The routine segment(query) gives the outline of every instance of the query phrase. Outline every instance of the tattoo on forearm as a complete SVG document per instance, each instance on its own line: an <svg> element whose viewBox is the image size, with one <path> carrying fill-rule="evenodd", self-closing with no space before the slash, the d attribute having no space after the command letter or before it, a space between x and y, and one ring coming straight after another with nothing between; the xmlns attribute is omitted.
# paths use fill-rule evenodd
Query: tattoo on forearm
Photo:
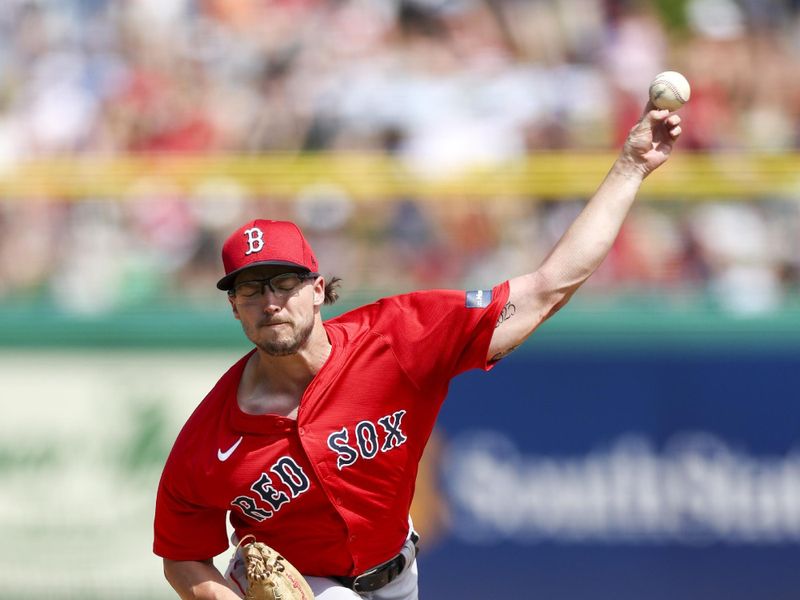
<svg viewBox="0 0 800 600"><path fill-rule="evenodd" d="M507 356L519 347L519 345L517 345L512 347L493 356L490 362L498 361L499 360Z"/></svg>
<svg viewBox="0 0 800 600"><path fill-rule="evenodd" d="M516 312L516 308L514 304L510 302L508 302L501 311L500 315L496 324L496 328L500 326L503 322L511 318Z"/></svg>

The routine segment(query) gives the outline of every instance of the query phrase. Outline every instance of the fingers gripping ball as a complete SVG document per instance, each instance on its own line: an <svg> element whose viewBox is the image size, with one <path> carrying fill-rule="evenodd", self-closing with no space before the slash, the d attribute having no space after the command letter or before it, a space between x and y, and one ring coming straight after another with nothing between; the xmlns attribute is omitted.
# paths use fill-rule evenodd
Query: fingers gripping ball
<svg viewBox="0 0 800 600"><path fill-rule="evenodd" d="M248 583L248 588L245 596L246 600L314 600L314 595L307 582L294 566L268 545L256 541L242 546L242 554L245 565L245 572Z"/></svg>
<svg viewBox="0 0 800 600"><path fill-rule="evenodd" d="M690 85L687 79L680 73L673 71L666 71L657 75L650 85L649 92L650 98L654 105L659 109L667 109L671 111L676 110L689 100L691 93Z"/></svg>

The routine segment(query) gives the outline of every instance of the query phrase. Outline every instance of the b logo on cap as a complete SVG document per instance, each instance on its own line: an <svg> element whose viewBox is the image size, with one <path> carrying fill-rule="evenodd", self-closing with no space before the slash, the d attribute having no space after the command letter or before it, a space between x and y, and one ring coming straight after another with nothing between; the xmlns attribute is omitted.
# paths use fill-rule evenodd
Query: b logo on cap
<svg viewBox="0 0 800 600"><path fill-rule="evenodd" d="M250 229L245 230L244 233L247 237L248 249L245 253L246 256L260 251L264 248L263 233L261 229L255 227Z"/></svg>

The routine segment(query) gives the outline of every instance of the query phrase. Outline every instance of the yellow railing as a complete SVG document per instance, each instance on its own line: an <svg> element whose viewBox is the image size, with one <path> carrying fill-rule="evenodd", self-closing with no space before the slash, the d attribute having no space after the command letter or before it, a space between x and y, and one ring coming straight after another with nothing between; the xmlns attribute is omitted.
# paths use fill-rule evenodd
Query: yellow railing
<svg viewBox="0 0 800 600"><path fill-rule="evenodd" d="M6 201L51 198L80 199L84 198L131 199L171 193L191 195L220 183L237 185L244 194L290 199L316 185L336 185L359 201L389 200L401 195L424 196L443 200L515 196L528 196L549 199L591 195L615 159L615 153L534 153L521 160L498 165L476 166L458 173L435 177L416 173L391 157L367 154L341 154L232 156L228 155L95 157L47 158L0 165L0 199ZM643 187L642 196L651 199L743 198L768 197L800 198L800 154L703 154L677 151L669 164L652 176Z"/></svg>

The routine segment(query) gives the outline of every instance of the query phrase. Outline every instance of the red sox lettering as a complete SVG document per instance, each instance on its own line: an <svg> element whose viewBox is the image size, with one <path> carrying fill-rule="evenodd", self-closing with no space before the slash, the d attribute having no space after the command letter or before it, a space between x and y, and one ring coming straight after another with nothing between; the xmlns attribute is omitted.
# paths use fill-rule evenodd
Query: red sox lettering
<svg viewBox="0 0 800 600"><path fill-rule="evenodd" d="M276 488L272 477L266 472L262 472L259 478L251 486L257 497L242 495L236 497L230 504L239 508L244 515L258 522L262 522L270 518L284 505L308 490L310 486L309 478L299 464L289 456L282 456L269 469L280 481L287 490ZM401 428L402 420L406 413L404 409L376 419L383 432L381 437L375 423L365 420L358 423L353 429L355 447L348 444L350 437L350 431L345 427L328 435L328 447L337 454L337 466L339 470L352 465L361 457L365 459L373 459L379 452L384 453L405 443L407 439Z"/></svg>
<svg viewBox="0 0 800 600"><path fill-rule="evenodd" d="M249 496L239 496L230 503L238 507L245 515L259 522L269 518L282 507L282 505L297 497L310 488L310 482L302 468L290 456L282 456L270 469L289 490L291 497L284 491L279 490L274 487L272 479L266 472L262 472L258 480L250 487L269 509L260 508L256 500Z"/></svg>
<svg viewBox="0 0 800 600"><path fill-rule="evenodd" d="M337 465L339 470L352 465L358 460L359 456L365 459L373 459L379 451L384 453L405 443L407 438L401 429L401 423L406 411L401 410L377 419L385 434L382 444L380 443L378 429L372 421L361 421L354 427L355 448L347 443L351 440L347 427L330 434L328 438L328 447L338 454Z"/></svg>

